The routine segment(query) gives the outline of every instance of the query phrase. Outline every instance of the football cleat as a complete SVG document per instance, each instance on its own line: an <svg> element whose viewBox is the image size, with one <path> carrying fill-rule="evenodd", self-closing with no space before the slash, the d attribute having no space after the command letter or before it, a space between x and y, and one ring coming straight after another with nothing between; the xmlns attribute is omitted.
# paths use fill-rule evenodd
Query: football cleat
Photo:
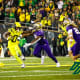
<svg viewBox="0 0 80 80"><path fill-rule="evenodd" d="M22 63L21 68L24 68L25 66L25 64L23 64Z"/></svg>
<svg viewBox="0 0 80 80"><path fill-rule="evenodd" d="M56 67L60 67L60 63L56 63Z"/></svg>

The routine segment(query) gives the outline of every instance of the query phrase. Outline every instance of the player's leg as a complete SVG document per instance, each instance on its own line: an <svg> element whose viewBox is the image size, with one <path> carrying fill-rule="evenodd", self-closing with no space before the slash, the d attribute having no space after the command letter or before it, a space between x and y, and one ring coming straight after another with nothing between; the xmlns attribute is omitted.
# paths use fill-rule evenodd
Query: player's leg
<svg viewBox="0 0 80 80"><path fill-rule="evenodd" d="M44 50L41 50L41 64L44 64L44 59L45 57Z"/></svg>
<svg viewBox="0 0 80 80"><path fill-rule="evenodd" d="M44 62L44 55L42 54L43 50L42 49L42 45L38 45L40 44L36 45L36 46L33 53L35 56L41 58L41 64L45 63Z"/></svg>
<svg viewBox="0 0 80 80"><path fill-rule="evenodd" d="M22 65L24 64L22 60L19 58L17 53L16 52L15 47L10 47L12 48L9 48L11 55L16 58L17 62L19 62L19 65L20 63L22 68L23 66Z"/></svg>
<svg viewBox="0 0 80 80"><path fill-rule="evenodd" d="M71 51L70 55L71 53L71 56L70 56L74 62L74 63L70 68L70 70L74 70L78 68L80 63L80 61L78 59L80 56L80 54L74 55L77 53L73 52L73 55ZM76 71L72 74L77 74L77 71ZM78 53L79 53L79 51L75 51Z"/></svg>
<svg viewBox="0 0 80 80"><path fill-rule="evenodd" d="M44 51L45 50L49 57L53 59L57 65L55 66L59 67L60 65L60 63L58 63L57 59L54 57L49 46L49 44L44 44L43 47Z"/></svg>
<svg viewBox="0 0 80 80"><path fill-rule="evenodd" d="M79 56L80 58L79 52L80 48L79 50L79 44L75 42L74 38L72 43L71 45L69 40L67 41L68 47L68 53L69 55L72 59L74 62Z"/></svg>
<svg viewBox="0 0 80 80"><path fill-rule="evenodd" d="M78 59L80 56L80 54L75 55L74 57L74 53L75 54L74 52L72 55L71 53L71 57L74 62L74 63L70 68L70 70L74 70L79 67L80 61ZM76 72L73 73L76 74ZM77 52L79 53L79 51Z"/></svg>
<svg viewBox="0 0 80 80"><path fill-rule="evenodd" d="M26 60L25 59L24 55L23 55L21 50L19 46L17 44L16 46L16 50L19 55L20 57L21 55L22 60Z"/></svg>
<svg viewBox="0 0 80 80"><path fill-rule="evenodd" d="M37 44L35 48L33 53L34 55L35 56L41 58L41 53L40 53L42 49L41 45L39 45Z"/></svg>
<svg viewBox="0 0 80 80"><path fill-rule="evenodd" d="M21 50L18 45L16 45L16 49L20 57L21 55L22 57L22 53Z"/></svg>
<svg viewBox="0 0 80 80"><path fill-rule="evenodd" d="M76 61L78 57L79 59L80 55L80 54L78 54L74 56L73 55L72 51L69 51L68 53L70 57L71 57L73 61Z"/></svg>
<svg viewBox="0 0 80 80"><path fill-rule="evenodd" d="M68 52L68 53L72 60L74 61L73 56L73 54L71 50L69 51Z"/></svg>
<svg viewBox="0 0 80 80"><path fill-rule="evenodd" d="M72 60L75 61L80 57L79 50L80 52L80 47L78 43L77 43L71 48L71 52L70 52Z"/></svg>
<svg viewBox="0 0 80 80"><path fill-rule="evenodd" d="M75 60L78 58L80 58L80 54L77 55L72 58Z"/></svg>
<svg viewBox="0 0 80 80"><path fill-rule="evenodd" d="M51 58L57 63L58 62L51 52L51 50L49 46L50 45L44 45L43 47L46 52L50 58Z"/></svg>

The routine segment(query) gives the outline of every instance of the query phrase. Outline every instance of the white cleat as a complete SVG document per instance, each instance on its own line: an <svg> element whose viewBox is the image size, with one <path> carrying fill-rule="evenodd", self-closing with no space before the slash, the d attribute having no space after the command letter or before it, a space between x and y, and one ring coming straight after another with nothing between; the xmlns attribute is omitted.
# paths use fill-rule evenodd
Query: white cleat
<svg viewBox="0 0 80 80"><path fill-rule="evenodd" d="M60 63L56 63L56 67L60 67Z"/></svg>
<svg viewBox="0 0 80 80"><path fill-rule="evenodd" d="M23 64L22 63L21 68L24 68L25 66L25 64Z"/></svg>
<svg viewBox="0 0 80 80"><path fill-rule="evenodd" d="M44 60L45 56L41 56L41 64L44 64Z"/></svg>

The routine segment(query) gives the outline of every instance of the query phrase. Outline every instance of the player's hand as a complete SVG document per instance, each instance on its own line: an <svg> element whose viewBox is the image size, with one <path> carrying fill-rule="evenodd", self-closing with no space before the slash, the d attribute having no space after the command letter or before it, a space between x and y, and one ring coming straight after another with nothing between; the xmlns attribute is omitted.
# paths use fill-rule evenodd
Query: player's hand
<svg viewBox="0 0 80 80"><path fill-rule="evenodd" d="M31 21L31 23L34 23L34 21Z"/></svg>
<svg viewBox="0 0 80 80"><path fill-rule="evenodd" d="M22 47L26 48L24 47L28 47L32 45L31 43L27 43Z"/></svg>

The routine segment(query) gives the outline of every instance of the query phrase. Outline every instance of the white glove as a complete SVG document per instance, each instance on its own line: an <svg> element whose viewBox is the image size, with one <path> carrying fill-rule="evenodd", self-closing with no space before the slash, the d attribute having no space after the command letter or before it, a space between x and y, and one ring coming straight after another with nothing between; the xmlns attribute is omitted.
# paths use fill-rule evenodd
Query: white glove
<svg viewBox="0 0 80 80"><path fill-rule="evenodd" d="M19 40L22 38L18 37L18 41Z"/></svg>
<svg viewBox="0 0 80 80"><path fill-rule="evenodd" d="M24 47L23 45L24 48L32 45L31 43L25 43Z"/></svg>
<svg viewBox="0 0 80 80"><path fill-rule="evenodd" d="M34 23L34 21L31 21L31 23Z"/></svg>

